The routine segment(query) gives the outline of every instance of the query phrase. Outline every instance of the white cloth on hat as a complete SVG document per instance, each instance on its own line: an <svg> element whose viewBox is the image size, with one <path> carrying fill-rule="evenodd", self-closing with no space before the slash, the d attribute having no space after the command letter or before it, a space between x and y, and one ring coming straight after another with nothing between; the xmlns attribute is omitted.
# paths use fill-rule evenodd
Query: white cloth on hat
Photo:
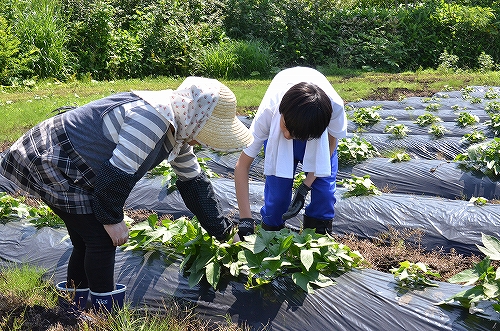
<svg viewBox="0 0 500 331"><path fill-rule="evenodd" d="M219 96L219 86L218 80L199 77L189 77L175 90L149 91L132 91L138 96L155 108L163 117L171 123L175 130L175 138L176 142L166 161L172 161L178 154L183 144L194 139L210 116L217 103Z"/></svg>

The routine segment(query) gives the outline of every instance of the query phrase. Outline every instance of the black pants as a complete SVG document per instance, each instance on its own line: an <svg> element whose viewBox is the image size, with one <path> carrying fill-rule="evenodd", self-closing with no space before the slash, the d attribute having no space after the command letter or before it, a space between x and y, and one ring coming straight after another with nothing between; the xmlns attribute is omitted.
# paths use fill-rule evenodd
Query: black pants
<svg viewBox="0 0 500 331"><path fill-rule="evenodd" d="M79 289L89 287L91 291L101 293L112 291L114 290L114 269L116 248L113 244L111 239L105 230L102 224L99 223L93 214L70 214L52 207L50 208L63 220L67 228L73 247L72 253L68 263L67 276L67 283L76 285Z"/></svg>

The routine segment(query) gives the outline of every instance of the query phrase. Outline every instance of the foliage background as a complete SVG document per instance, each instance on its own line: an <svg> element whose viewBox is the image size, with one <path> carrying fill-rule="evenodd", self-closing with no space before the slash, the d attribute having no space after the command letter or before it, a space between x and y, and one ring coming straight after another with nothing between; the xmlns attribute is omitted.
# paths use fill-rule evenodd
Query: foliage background
<svg viewBox="0 0 500 331"><path fill-rule="evenodd" d="M498 70L500 61L500 0L428 0L416 1L374 0L352 1L327 0L58 0L4 0L0 12L0 85L17 85L42 78L102 80L163 76L178 77L190 75L204 75L219 78L268 78L281 68L294 65L325 66L396 72L433 68L448 70Z"/></svg>

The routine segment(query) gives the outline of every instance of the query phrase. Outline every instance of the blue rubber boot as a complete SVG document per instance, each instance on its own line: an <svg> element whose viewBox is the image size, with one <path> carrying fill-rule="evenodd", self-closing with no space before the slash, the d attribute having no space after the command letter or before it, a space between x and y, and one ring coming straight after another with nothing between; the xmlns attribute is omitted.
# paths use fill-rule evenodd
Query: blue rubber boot
<svg viewBox="0 0 500 331"><path fill-rule="evenodd" d="M122 284L116 284L116 289L110 292L100 293L90 291L90 296L92 304L94 311L99 312L98 311L111 313L114 310L123 308L126 290L128 288Z"/></svg>
<svg viewBox="0 0 500 331"><path fill-rule="evenodd" d="M56 284L56 288L58 292L58 303L60 307L66 311L72 312L76 312L85 310L87 303L89 292L89 288L80 289L78 288L67 287L67 281L63 281Z"/></svg>

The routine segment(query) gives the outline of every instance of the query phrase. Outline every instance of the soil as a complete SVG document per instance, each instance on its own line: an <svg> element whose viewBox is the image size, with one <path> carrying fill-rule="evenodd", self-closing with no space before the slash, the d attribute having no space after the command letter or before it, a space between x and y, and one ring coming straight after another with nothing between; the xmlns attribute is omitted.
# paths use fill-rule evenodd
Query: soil
<svg viewBox="0 0 500 331"><path fill-rule="evenodd" d="M471 268L482 259L476 255L465 256L452 251L446 253L438 249L427 251L419 245L423 234L413 230L403 230L391 229L386 233L382 233L374 240L370 240L357 238L353 235L343 236L336 236L337 240L351 248L360 252L366 261L366 267L384 272L390 273L390 269L399 266L399 262L407 261L424 263L433 271L439 273L441 277L433 280L444 281L461 271ZM53 331L60 330L77 330L76 320L73 316L69 316L58 308L50 309L38 306L27 307L7 296L0 293L0 323L11 329L17 318L23 316L24 325L16 330L24 331L31 330L36 331L49 330ZM429 97L439 91L429 89L418 91L412 91L400 88L391 90L384 88L377 88L367 100L398 100L404 97L416 96ZM136 210L134 211L127 211L127 215L137 222L144 220L152 213L144 210ZM1 144L0 152L7 148L9 144Z"/></svg>
<svg viewBox="0 0 500 331"><path fill-rule="evenodd" d="M406 97L432 97L436 93L441 91L439 90L426 87L422 90L410 90L406 88L398 88L390 89L386 87L382 88L378 88L374 89L370 96L365 99L368 100L374 100L378 101L391 100L400 100Z"/></svg>

